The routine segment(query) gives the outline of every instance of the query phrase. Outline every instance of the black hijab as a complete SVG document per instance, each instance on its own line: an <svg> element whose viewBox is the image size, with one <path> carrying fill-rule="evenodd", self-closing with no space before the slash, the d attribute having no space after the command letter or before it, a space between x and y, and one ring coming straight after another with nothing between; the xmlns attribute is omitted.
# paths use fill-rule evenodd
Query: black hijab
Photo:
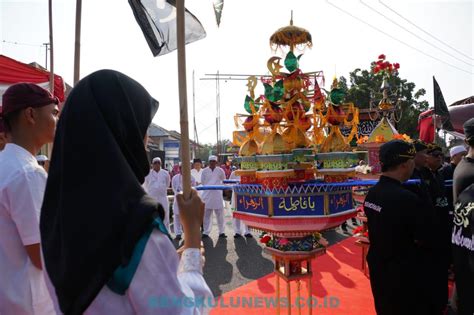
<svg viewBox="0 0 474 315"><path fill-rule="evenodd" d="M55 288L61 311L67 314L82 314L92 302L118 266L127 264L137 242L157 215L162 216L163 208L146 195L141 185L149 171L149 163L144 144L147 129L158 107L158 102L136 81L118 72L110 70L100 70L82 79L74 88L68 98L58 122L47 183L41 214L40 227L45 267Z"/></svg>

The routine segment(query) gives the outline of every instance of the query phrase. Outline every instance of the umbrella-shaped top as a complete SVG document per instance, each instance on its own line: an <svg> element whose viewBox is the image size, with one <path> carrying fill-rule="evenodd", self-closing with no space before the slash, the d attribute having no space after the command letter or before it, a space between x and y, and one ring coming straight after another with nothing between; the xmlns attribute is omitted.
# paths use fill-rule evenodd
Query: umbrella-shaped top
<svg viewBox="0 0 474 315"><path fill-rule="evenodd" d="M270 44L277 47L284 46L289 46L291 51L293 51L296 45L307 45L307 47L312 47L312 37L310 33L306 29L299 27L293 25L293 20L291 17L290 25L283 27L279 29L271 35L270 40Z"/></svg>

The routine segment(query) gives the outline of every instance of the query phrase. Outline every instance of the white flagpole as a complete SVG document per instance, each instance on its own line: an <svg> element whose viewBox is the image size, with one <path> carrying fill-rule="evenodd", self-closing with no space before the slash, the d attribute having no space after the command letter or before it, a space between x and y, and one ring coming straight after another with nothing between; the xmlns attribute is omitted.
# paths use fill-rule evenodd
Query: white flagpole
<svg viewBox="0 0 474 315"><path fill-rule="evenodd" d="M185 11L184 0L177 0L176 3L177 25L177 45L178 67L179 96L180 106L180 116L181 138L180 146L181 158L181 171L183 183L183 194L186 199L190 197L191 188L190 160L188 114L187 101L186 68L185 41Z"/></svg>

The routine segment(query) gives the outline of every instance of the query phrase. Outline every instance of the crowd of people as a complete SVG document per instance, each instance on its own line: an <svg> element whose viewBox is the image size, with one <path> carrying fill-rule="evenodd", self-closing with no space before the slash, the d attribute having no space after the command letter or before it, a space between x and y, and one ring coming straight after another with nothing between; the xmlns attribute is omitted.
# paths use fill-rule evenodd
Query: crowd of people
<svg viewBox="0 0 474 315"><path fill-rule="evenodd" d="M152 167L144 182L143 187L148 194L153 197L161 204L165 207L165 225L170 232L174 232L176 241L182 241L183 233L180 223L179 206L176 201L176 196L183 191L182 184L182 177L180 173L181 166L179 163L175 170L175 174L171 174L166 170L161 168L162 161L160 157L155 157L152 161ZM222 164L218 167L218 157L212 154L208 159L208 166L203 168L203 164L201 159L197 158L192 161L191 178L191 187L195 187L203 185L209 186L218 185L223 185L225 180L239 181L240 177L236 173L237 168L234 164L232 172L228 164ZM204 217L202 229L202 238L209 238L213 224L213 215L216 217L219 238L227 238L225 231L224 220L224 209L226 204L224 201L224 193L220 190L205 190L198 192L205 205ZM237 238L244 236L248 238L253 237L246 225L238 219L233 219L234 237ZM174 196L174 202L172 207L173 215L173 229L170 228L170 215L167 189L171 186ZM235 198L230 194L230 199L229 208L235 211Z"/></svg>
<svg viewBox="0 0 474 315"><path fill-rule="evenodd" d="M146 150L147 130L160 104L137 82L121 73L103 69L84 78L74 87L59 116L58 100L40 86L27 83L14 84L2 96L1 128L6 129L5 146L0 155L0 277L5 285L0 285L0 314L206 314L209 310L205 303L190 306L171 302L181 299L214 299L203 277L203 250L201 240L211 235L213 214L216 218L219 238L225 238L223 194L221 190L192 190L191 196L183 197L183 181L178 164L171 173L162 167L162 160L158 157L149 162ZM448 273L453 271L456 281L456 304L459 315L474 313L474 118L464 124L467 145L450 148L451 163L444 165L442 148L434 144L393 140L380 147L382 174L378 183L370 189L363 204L368 220L370 247L367 258L377 314L444 314L447 305ZM234 169L218 166L218 158L211 154L204 169L200 159L193 160L191 187L222 185L225 179L240 180ZM253 237L245 223L234 219L234 238ZM54 142L50 161L44 156L36 156L42 146ZM159 310L149 304L152 297L166 300ZM169 206L167 193L170 186L174 194L173 206ZM183 245L176 251L172 240L172 235ZM230 207L235 210L235 198L231 198ZM415 184L404 183L411 178L417 180ZM170 224L170 207L174 213ZM444 184L452 178L452 186Z"/></svg>
<svg viewBox="0 0 474 315"><path fill-rule="evenodd" d="M448 275L454 271L455 283L455 292L450 305L461 315L472 315L474 311L474 210L474 138L474 118L470 118L464 125L467 149L464 145L455 146L450 149L450 164L444 164L444 156L441 147L418 140L413 143L397 140L387 142L381 146L379 154L382 171L381 177L377 184L370 189L364 201L364 210L367 217L370 245L367 257L370 273L370 280L377 314L446 314L448 307ZM410 178L418 181L411 184L404 183Z"/></svg>

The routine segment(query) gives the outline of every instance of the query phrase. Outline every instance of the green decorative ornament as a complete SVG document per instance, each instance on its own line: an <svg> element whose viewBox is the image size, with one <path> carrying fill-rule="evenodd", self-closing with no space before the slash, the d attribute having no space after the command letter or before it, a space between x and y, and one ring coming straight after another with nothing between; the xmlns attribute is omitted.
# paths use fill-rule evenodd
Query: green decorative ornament
<svg viewBox="0 0 474 315"><path fill-rule="evenodd" d="M259 106L255 104L254 100L249 96L247 95L245 99L244 107L245 109L249 114L253 114L252 107L254 108L255 112L258 111L259 107Z"/></svg>
<svg viewBox="0 0 474 315"><path fill-rule="evenodd" d="M299 57L297 58L291 50L286 56L284 63L286 68L291 72L295 71L299 66L298 62L299 58ZM301 58L301 55L300 56Z"/></svg>
<svg viewBox="0 0 474 315"><path fill-rule="evenodd" d="M345 96L345 95L344 91L338 88L333 88L330 93L329 96L329 98L330 102L336 105L340 105L340 104L343 100Z"/></svg>
<svg viewBox="0 0 474 315"><path fill-rule="evenodd" d="M284 91L283 80L279 80L279 81L275 83L273 87L269 84L268 83L264 83L265 92L265 96L268 100L272 102L276 102L280 100L283 96L284 95Z"/></svg>
<svg viewBox="0 0 474 315"><path fill-rule="evenodd" d="M278 101L279 100L283 97L284 93L284 84L283 80L279 80L274 86L273 90L274 98L275 98L274 102ZM271 101L273 101L272 99Z"/></svg>

